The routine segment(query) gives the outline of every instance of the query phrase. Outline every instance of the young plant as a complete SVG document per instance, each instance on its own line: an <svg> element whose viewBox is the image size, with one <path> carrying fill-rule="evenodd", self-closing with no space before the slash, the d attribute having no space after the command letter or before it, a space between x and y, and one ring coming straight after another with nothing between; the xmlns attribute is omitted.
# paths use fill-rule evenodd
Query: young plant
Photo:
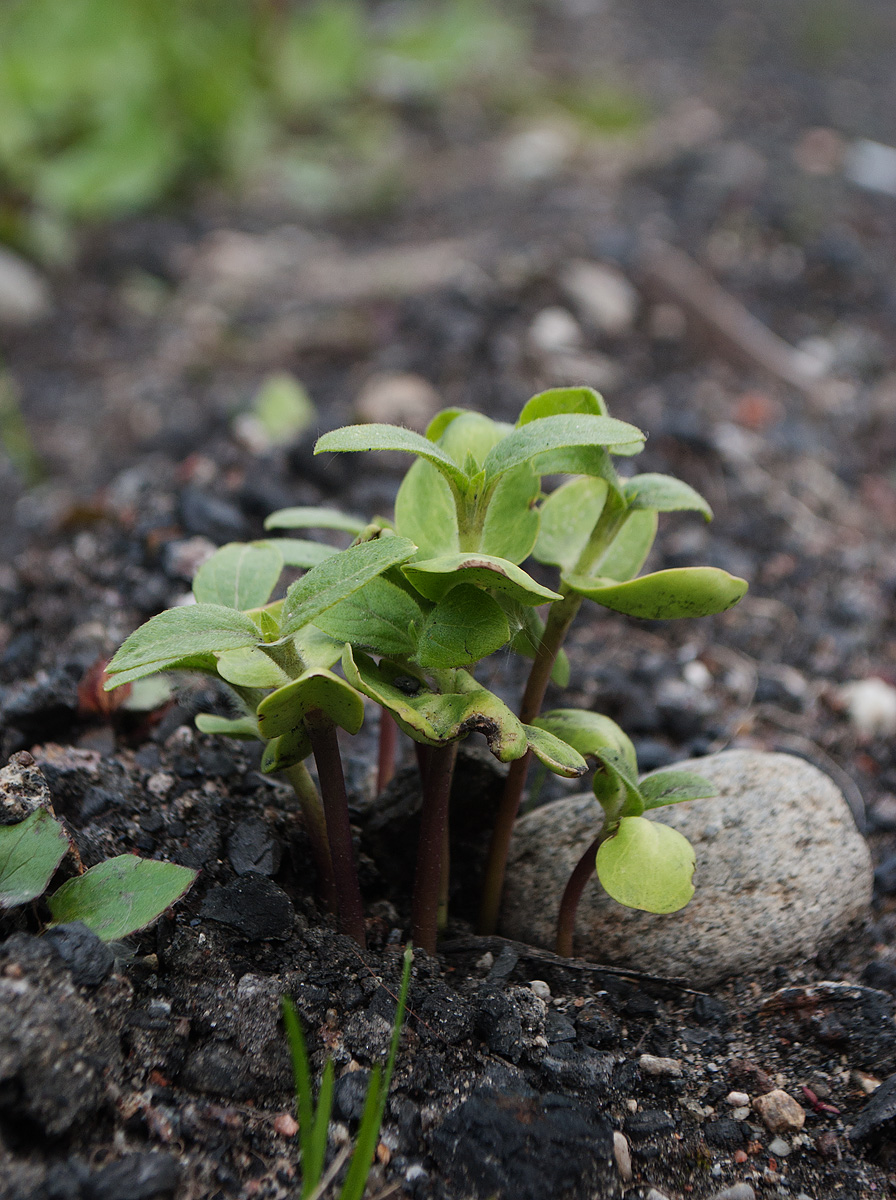
<svg viewBox="0 0 896 1200"><path fill-rule="evenodd" d="M119 940L147 926L184 895L197 876L197 872L179 865L124 854L101 863L64 883L45 900L52 917L49 927L79 920L104 941ZM44 897L51 880L71 844L62 824L43 808L38 808L21 823L0 827L0 911L23 905Z"/></svg>
<svg viewBox="0 0 896 1200"><path fill-rule="evenodd" d="M324 1173L328 1131L333 1099L334 1071L332 1058L327 1058L316 1105L314 1100L309 1059L303 1031L292 1001L284 997L282 1007L294 1071L302 1171L301 1200L323 1195L338 1174L348 1155L347 1150L335 1159L328 1172ZM405 951L398 1001L385 1071L377 1063L372 1070L350 1166L339 1195L339 1200L361 1200L369 1175L381 1129L404 1019L413 957L412 947L410 943Z"/></svg>

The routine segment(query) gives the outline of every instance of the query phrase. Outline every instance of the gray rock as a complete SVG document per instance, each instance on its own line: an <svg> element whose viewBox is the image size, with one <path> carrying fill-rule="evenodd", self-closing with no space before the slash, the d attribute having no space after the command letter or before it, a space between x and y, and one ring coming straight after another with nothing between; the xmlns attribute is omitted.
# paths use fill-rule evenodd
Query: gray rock
<svg viewBox="0 0 896 1200"><path fill-rule="evenodd" d="M43 277L26 261L8 249L0 247L0 324L13 325L28 325L38 321L47 315L51 308L50 291Z"/></svg>
<svg viewBox="0 0 896 1200"><path fill-rule="evenodd" d="M578 954L663 975L681 975L701 987L725 977L807 957L838 936L866 911L871 896L872 876L868 847L857 831L845 800L829 777L799 757L748 750L733 750L680 764L712 780L720 793L714 799L690 802L659 810L656 818L681 831L696 850L695 896L687 907L672 915L655 915L623 908L605 895L596 880L588 884L579 908L575 949ZM591 794L565 799L533 811L518 821L511 849L501 931L509 937L552 949L559 901L570 872L600 826L601 810Z"/></svg>

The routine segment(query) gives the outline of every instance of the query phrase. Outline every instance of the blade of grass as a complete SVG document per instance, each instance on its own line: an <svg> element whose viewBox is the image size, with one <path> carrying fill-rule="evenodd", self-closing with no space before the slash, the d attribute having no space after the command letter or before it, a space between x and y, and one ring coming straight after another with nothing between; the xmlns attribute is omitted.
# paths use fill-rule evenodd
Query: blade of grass
<svg viewBox="0 0 896 1200"><path fill-rule="evenodd" d="M311 1155L309 1161L303 1164L303 1197L314 1190L322 1177L327 1149L328 1129L332 1108L334 1084L334 1069L332 1059L328 1059L325 1066L320 1088L311 1136Z"/></svg>
<svg viewBox="0 0 896 1200"><path fill-rule="evenodd" d="M311 1138L314 1115L314 1106L309 1063L306 1045L301 1025L294 1005L290 999L284 996L282 1000L282 1012L292 1061L299 1123L299 1135L300 1155L303 1166L303 1176L312 1156L312 1145ZM307 1197L309 1189L303 1185L303 1200Z"/></svg>

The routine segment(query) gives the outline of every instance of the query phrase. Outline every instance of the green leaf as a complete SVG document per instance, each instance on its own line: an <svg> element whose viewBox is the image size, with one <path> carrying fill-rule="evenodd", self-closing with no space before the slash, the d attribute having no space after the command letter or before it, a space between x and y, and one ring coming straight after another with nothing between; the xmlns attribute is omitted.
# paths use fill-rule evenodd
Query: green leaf
<svg viewBox="0 0 896 1200"><path fill-rule="evenodd" d="M598 760L601 768L595 774L593 781L594 794L605 810L609 822L614 823L622 816L641 816L645 807L637 778L637 769L633 762L634 752L624 745L619 748L612 745L602 746L593 743L590 754Z"/></svg>
<svg viewBox="0 0 896 1200"><path fill-rule="evenodd" d="M317 668L306 672L296 680L279 688L260 703L257 712L259 730L266 741L292 732L301 726L307 713L315 708L323 711L331 721L355 735L363 724L364 710L363 701L351 685L328 670Z"/></svg>
<svg viewBox="0 0 896 1200"><path fill-rule="evenodd" d="M518 427L524 426L534 420L550 416L575 413L608 416L608 409L602 396L593 389L586 387L552 388L534 396L524 405L517 422Z"/></svg>
<svg viewBox="0 0 896 1200"><path fill-rule="evenodd" d="M478 547L482 553L503 558L518 565L531 553L539 532L539 513L536 505L540 495L540 477L528 464L504 475L499 481L489 501Z"/></svg>
<svg viewBox="0 0 896 1200"><path fill-rule="evenodd" d="M193 581L193 593L198 603L222 605L242 611L262 606L267 603L283 569L283 560L278 550L270 543L228 543L215 552L199 569Z"/></svg>
<svg viewBox="0 0 896 1200"><path fill-rule="evenodd" d="M222 679L234 685L245 687L264 688L280 687L290 679L287 673L281 668L266 654L255 646L241 649L223 652L217 655L218 673Z"/></svg>
<svg viewBox="0 0 896 1200"><path fill-rule="evenodd" d="M267 774L280 770L285 770L300 763L311 754L312 748L310 738L304 726L300 724L296 729L266 742L261 762L261 772Z"/></svg>
<svg viewBox="0 0 896 1200"><path fill-rule="evenodd" d="M430 462L461 490L466 487L467 475L450 456L425 437L397 426L375 423L365 425L344 427L323 435L316 443L314 453L335 452L362 452L374 450L396 451L414 454Z"/></svg>
<svg viewBox="0 0 896 1200"><path fill-rule="evenodd" d="M16 824L0 826L0 910L25 904L43 895L52 877L69 847L69 841L61 824L46 809L38 808L23 821Z"/></svg>
<svg viewBox="0 0 896 1200"><path fill-rule="evenodd" d="M325 544L297 538L271 538L255 544L270 547L279 553L285 566L305 569L309 569L340 552L337 548Z"/></svg>
<svg viewBox="0 0 896 1200"><path fill-rule="evenodd" d="M182 659L195 658L198 654L218 652L255 645L262 639L259 629L249 617L234 609L218 604L200 603L170 609L152 618L129 636L111 660L107 669L110 674L138 669L144 674L171 668Z"/></svg>
<svg viewBox="0 0 896 1200"><path fill-rule="evenodd" d="M235 718L227 718L208 713L198 713L195 718L195 723L200 732L211 735L227 736L243 740L258 740L261 736L258 729L257 720L252 716L246 716Z"/></svg>
<svg viewBox="0 0 896 1200"><path fill-rule="evenodd" d="M524 605L538 605L563 598L560 594L540 585L518 566L502 558L483 554L459 553L411 563L403 567L403 572L417 590L428 599L438 601L454 587L467 582L506 593Z"/></svg>
<svg viewBox="0 0 896 1200"><path fill-rule="evenodd" d="M618 533L596 565L596 573L602 577L620 581L632 580L641 569L655 540L658 522L657 512L651 510L636 510L629 513Z"/></svg>
<svg viewBox="0 0 896 1200"><path fill-rule="evenodd" d="M458 551L459 547L457 509L452 489L441 474L428 462L419 459L410 468L400 486L395 503L395 523L398 534L409 539L417 545L420 555L425 558Z"/></svg>
<svg viewBox="0 0 896 1200"><path fill-rule="evenodd" d="M449 407L439 412L430 422L425 432L425 436L433 442L437 442L449 424L457 418L470 410L458 407Z"/></svg>
<svg viewBox="0 0 896 1200"><path fill-rule="evenodd" d="M144 859L126 854L105 861L62 885L48 901L54 924L81 921L104 941L114 941L126 937L150 924L183 895L195 880L198 872L176 864Z"/></svg>
<svg viewBox="0 0 896 1200"><path fill-rule="evenodd" d="M467 411L461 413L445 426L438 440L439 447L456 462L464 465L466 474L471 475L480 471L491 449L512 431L511 426L493 420L478 412Z"/></svg>
<svg viewBox="0 0 896 1200"><path fill-rule="evenodd" d="M325 633L315 624L306 624L291 638L306 668L328 668L338 661L342 653L343 641L332 637Z"/></svg>
<svg viewBox="0 0 896 1200"><path fill-rule="evenodd" d="M500 605L486 593L470 585L460 584L439 601L426 617L420 629L413 660L426 670L446 669L472 664L501 648L511 637L506 615Z"/></svg>
<svg viewBox="0 0 896 1200"><path fill-rule="evenodd" d="M416 741L439 747L475 731L483 733L493 754L505 763L526 753L527 743L524 726L500 699L482 687L465 671L458 669L454 674L456 692L437 693L427 685L426 680L401 665L384 660L378 664L359 651L356 657L348 644L343 653L342 665L347 679L360 691L391 712L400 728Z"/></svg>
<svg viewBox="0 0 896 1200"><path fill-rule="evenodd" d="M670 619L708 616L726 611L739 601L748 588L746 581L717 568L695 567L664 570L621 583L605 578L591 579L573 575L565 576L563 581L576 592L610 609L644 619Z"/></svg>
<svg viewBox="0 0 896 1200"><path fill-rule="evenodd" d="M416 551L416 545L404 538L385 534L381 537L351 547L317 565L289 588L282 611L281 634L286 635L294 633L326 611L358 590L371 580L391 567L408 560Z"/></svg>
<svg viewBox="0 0 896 1200"><path fill-rule="evenodd" d="M104 690L108 691L128 683L165 671L193 671L217 676L217 659L214 654L205 653L175 658L170 660L146 664L116 673L104 683Z"/></svg>
<svg viewBox="0 0 896 1200"><path fill-rule="evenodd" d="M266 379L253 400L252 407L255 416L272 442L278 445L292 441L316 421L317 415L315 407L303 385L290 374L283 372L273 374Z"/></svg>
<svg viewBox="0 0 896 1200"><path fill-rule="evenodd" d="M313 1125L314 1105L310 1065L303 1031L294 1004L288 997L284 996L281 1001L282 1011L292 1061L299 1127L298 1135L303 1169L303 1183L302 1194L304 1198L306 1182L316 1187L319 1180L311 1179L308 1172L308 1166L312 1153L311 1134Z"/></svg>
<svg viewBox="0 0 896 1200"><path fill-rule="evenodd" d="M575 748L544 728L533 725L524 725L529 748L538 759L554 773L569 778L579 777L587 771L588 765L584 758Z"/></svg>
<svg viewBox="0 0 896 1200"><path fill-rule="evenodd" d="M701 512L707 521L712 519L712 510L703 497L687 484L671 476L653 473L637 475L623 482L623 493L631 509L649 509L660 512L689 510Z"/></svg>
<svg viewBox="0 0 896 1200"><path fill-rule="evenodd" d="M684 907L694 895L692 878L696 863L693 847L682 834L666 825L640 817L625 817L620 823L617 834L602 843L597 853L596 868L601 883L609 895L625 906L659 914L675 912Z"/></svg>
<svg viewBox="0 0 896 1200"><path fill-rule="evenodd" d="M316 622L322 630L340 642L339 652L345 642L391 657L406 657L412 654L416 645L415 631L419 629L424 619L424 610L405 589L384 576L378 576L345 600L341 601L318 617Z"/></svg>
<svg viewBox="0 0 896 1200"><path fill-rule="evenodd" d="M362 519L350 516L332 508L299 506L278 510L268 516L264 523L264 529L284 529L309 528L341 530L356 535L365 528L366 522Z"/></svg>
<svg viewBox="0 0 896 1200"><path fill-rule="evenodd" d="M541 521L537 539L532 554L539 562L556 565L566 572L572 570L585 547L604 507L607 493L607 482L596 478L583 477L573 479L559 487L547 497L541 507Z"/></svg>
<svg viewBox="0 0 896 1200"><path fill-rule="evenodd" d="M567 708L547 711L533 721L533 725L549 732L575 748L577 752L586 757L596 757L602 750L612 750L618 752L629 769L629 777L634 783L637 772L637 761L634 747L630 739L618 725L608 717L591 711Z"/></svg>
<svg viewBox="0 0 896 1200"><path fill-rule="evenodd" d="M708 780L696 773L679 770L663 770L650 774L639 783L645 810L649 810L686 801L714 797L718 795L718 788Z"/></svg>
<svg viewBox="0 0 896 1200"><path fill-rule="evenodd" d="M486 485L490 485L505 472L530 462L538 456L548 452L580 447L603 446L612 448L617 445L644 441L644 436L636 427L609 417L590 415L569 414L540 418L515 430L496 445L485 460Z"/></svg>

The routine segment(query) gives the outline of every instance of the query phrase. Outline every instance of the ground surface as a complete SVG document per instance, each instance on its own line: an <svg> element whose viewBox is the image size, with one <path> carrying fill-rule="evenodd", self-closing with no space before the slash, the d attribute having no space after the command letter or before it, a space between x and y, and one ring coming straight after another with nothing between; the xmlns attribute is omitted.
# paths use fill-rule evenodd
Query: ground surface
<svg viewBox="0 0 896 1200"><path fill-rule="evenodd" d="M129 849L203 868L199 883L173 915L123 948L111 976L87 986L34 933L30 917L0 925L0 985L7 987L7 1063L0 1075L0 1196L11 1197L290 1196L297 1190L288 1068L277 1018L280 993L294 995L320 1063L329 1050L340 1070L334 1145L355 1127L363 1072L387 1043L409 907L387 849L407 828L373 829L369 736L349 757L372 927L368 953L331 933L312 900L306 840L285 789L260 777L252 753L195 734L191 715L215 698L189 688L155 721L103 710L82 679L138 623L183 595L203 545L258 536L265 513L291 503L335 503L357 513L388 510L403 468L391 462L312 460L308 441L264 450L234 432L233 420L270 370L291 370L307 385L326 429L355 417L365 388L394 371L423 377L441 399L509 418L541 386L582 381L604 389L615 414L651 432L643 469L677 473L708 496L717 518L707 529L689 517L666 521L654 566L709 562L749 578L750 595L722 619L654 626L591 613L577 632L568 702L607 710L634 735L645 767L736 744L793 751L830 770L865 823L878 866L878 891L863 930L813 961L743 976L707 995L550 958L501 941L475 941L459 919L438 961L417 957L408 1024L384 1131L381 1180L418 1197L645 1196L652 1185L674 1200L704 1200L741 1181L761 1196L870 1197L889 1193L885 1091L867 1138L848 1139L874 1083L895 1071L896 760L892 741L850 721L840 687L874 675L894 684L896 307L894 198L852 185L843 175L842 152L856 136L893 140L892 6L814 6L782 8L640 3L561 5L543 15L542 55L595 63L595 73L636 83L661 114L639 137L595 144L549 124L512 131L422 128L415 190L389 218L299 228L287 213L206 203L190 214L122 223L91 236L76 269L53 280L54 314L33 327L0 335L47 480L27 492L11 467L0 478L8 520L0 533L0 731L3 753L32 752L87 863ZM656 240L680 246L770 329L828 366L817 384L733 336L653 268ZM610 262L637 288L637 305L612 333L594 323L569 285L570 263ZM810 1112L803 1132L779 1145L753 1113L732 1115L730 1091L755 1095L780 1085ZM534 318L555 305L575 314L581 341L547 336ZM611 1155L614 1129L630 1142L634 1178L624 1183ZM654 1073L642 1054L678 1059L682 1074ZM773 996L820 980L856 985L846 989ZM490 777L470 768L483 797Z"/></svg>

